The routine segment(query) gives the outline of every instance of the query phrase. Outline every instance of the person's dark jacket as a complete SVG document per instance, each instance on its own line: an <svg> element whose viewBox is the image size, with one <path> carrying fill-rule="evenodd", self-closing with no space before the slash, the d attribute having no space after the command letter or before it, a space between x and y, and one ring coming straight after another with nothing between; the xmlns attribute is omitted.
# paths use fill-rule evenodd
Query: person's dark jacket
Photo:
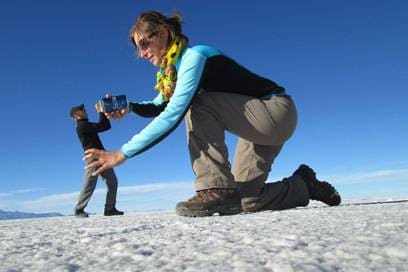
<svg viewBox="0 0 408 272"><path fill-rule="evenodd" d="M86 119L77 120L77 124L76 129L79 139L85 151L86 150L91 148L104 149L103 145L98 135L99 132L102 132L110 129L111 127L110 121L107 118L103 113L99 113L99 123L90 122Z"/></svg>

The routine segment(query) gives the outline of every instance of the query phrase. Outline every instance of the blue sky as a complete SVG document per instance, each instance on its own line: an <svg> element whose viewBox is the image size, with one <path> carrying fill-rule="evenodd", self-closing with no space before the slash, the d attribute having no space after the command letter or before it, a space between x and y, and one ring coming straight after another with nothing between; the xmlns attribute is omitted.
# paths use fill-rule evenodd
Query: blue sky
<svg viewBox="0 0 408 272"><path fill-rule="evenodd" d="M314 167L320 177L332 181L346 199L382 196L408 196L408 121L407 93L408 71L408 3L404 1L322 1L205 1L199 5L197 1L44 1L15 0L0 2L0 75L2 127L0 137L1 155L0 209L41 212L58 211L67 214L71 213L82 184L83 171L82 150L75 132L74 122L68 117L68 110L73 104L85 103L90 112L90 120L96 120L97 114L91 110L96 101L106 93L126 94L131 101L142 101L157 96L153 88L156 68L146 61L135 58L134 51L128 39L128 32L136 17L143 11L154 9L167 13L180 10L184 18L184 31L192 44L208 44L218 48L258 74L268 77L285 87L295 100L299 114L299 123L296 133L288 142L275 162L269 180L273 181L291 174L301 162ZM175 203L193 195L193 179L185 136L185 125L181 124L171 135L158 145L116 169L120 185L117 206L127 211L158 209L172 209ZM113 129L100 135L107 150L117 150L150 121L130 114L125 120L112 122ZM88 209L92 212L99 212L103 209L104 185L101 181ZM228 133L227 140L232 162L236 138Z"/></svg>

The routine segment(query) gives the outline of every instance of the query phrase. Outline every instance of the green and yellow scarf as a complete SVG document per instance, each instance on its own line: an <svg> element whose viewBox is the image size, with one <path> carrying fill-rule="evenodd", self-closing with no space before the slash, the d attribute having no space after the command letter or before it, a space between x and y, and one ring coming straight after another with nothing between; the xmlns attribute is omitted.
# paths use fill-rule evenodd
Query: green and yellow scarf
<svg viewBox="0 0 408 272"><path fill-rule="evenodd" d="M162 95L164 101L169 101L170 98L175 90L177 78L177 71L175 67L175 63L177 62L179 58L181 53L186 45L186 39L177 36L172 43L169 48L161 63L160 68L156 75L156 84L154 88L159 91Z"/></svg>

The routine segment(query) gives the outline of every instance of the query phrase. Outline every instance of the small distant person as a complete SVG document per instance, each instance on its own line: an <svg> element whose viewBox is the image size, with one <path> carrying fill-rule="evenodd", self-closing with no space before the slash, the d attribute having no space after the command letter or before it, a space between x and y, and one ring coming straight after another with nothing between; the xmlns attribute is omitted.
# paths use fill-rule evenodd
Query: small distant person
<svg viewBox="0 0 408 272"><path fill-rule="evenodd" d="M97 123L89 122L87 113L84 104L72 107L70 111L70 116L77 121L76 129L78 137L85 151L92 148L96 148L104 150L102 143L98 135L98 133L106 131L111 128L110 121L106 118L105 114L101 113L100 109L96 106L96 110L99 114L99 122ZM117 189L118 185L117 178L112 167L100 173L107 186L107 190L104 214L106 216L123 215L124 212L117 210L115 206L116 202ZM84 211L96 187L98 176L92 176L94 169L87 169L85 174L83 187L80 193L77 205L75 207L75 216L80 217L88 217L88 213ZM87 160L87 164L89 164L94 160Z"/></svg>

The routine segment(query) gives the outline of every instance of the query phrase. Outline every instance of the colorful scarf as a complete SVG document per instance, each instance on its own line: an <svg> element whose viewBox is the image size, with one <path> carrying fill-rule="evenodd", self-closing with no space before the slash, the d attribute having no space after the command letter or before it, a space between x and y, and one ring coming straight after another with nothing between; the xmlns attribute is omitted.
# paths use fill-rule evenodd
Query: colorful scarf
<svg viewBox="0 0 408 272"><path fill-rule="evenodd" d="M186 40L182 38L177 36L172 43L169 48L161 63L160 68L156 75L156 84L154 88L159 91L162 95L164 101L169 101L170 98L175 90L177 78L177 71L175 67L175 63L177 62L179 58L181 53L186 45Z"/></svg>

